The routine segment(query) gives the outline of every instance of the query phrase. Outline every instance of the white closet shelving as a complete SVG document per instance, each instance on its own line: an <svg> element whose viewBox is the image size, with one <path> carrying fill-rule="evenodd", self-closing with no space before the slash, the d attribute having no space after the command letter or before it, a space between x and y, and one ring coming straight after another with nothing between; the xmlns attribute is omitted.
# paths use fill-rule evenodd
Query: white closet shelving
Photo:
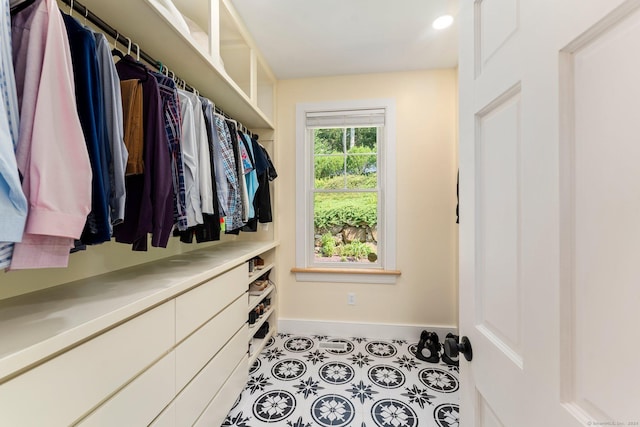
<svg viewBox="0 0 640 427"><path fill-rule="evenodd" d="M268 286L258 294L248 291L248 313L252 312L263 302L268 298L270 302L269 306L263 314L256 319L254 324L249 323L248 332L249 350L249 366L253 365L259 354L265 347L268 341L276 333L277 313L277 284L272 279ZM247 283L248 289L252 283L268 275L270 279L273 277L275 264L273 262L275 253L273 249L258 255L266 262L262 268L255 267L253 271L249 273ZM267 321L269 324L269 330L263 338L255 338L254 336Z"/></svg>
<svg viewBox="0 0 640 427"><path fill-rule="evenodd" d="M220 425L247 380L248 369L274 332L277 320L276 283L257 296L248 296L248 285L267 271L274 275L277 245L272 231L234 238L216 245L124 269L109 272L0 301L0 417L11 425ZM220 0L142 0L82 0L83 5L146 52L213 101L217 107L250 129L260 132L263 141L273 142L276 80L229 1ZM271 297L272 305L253 328L247 326L247 307L257 306L264 297ZM253 354L247 355L247 345L261 324L268 321L271 329L264 339L253 342ZM264 268L247 277L246 262L258 255L266 261ZM180 12L171 15L171 4ZM69 8L59 4L65 13Z"/></svg>
<svg viewBox="0 0 640 427"><path fill-rule="evenodd" d="M208 97L225 112L249 128L256 129L274 129L275 77L257 49L253 41L230 1L226 0L174 0L172 4L169 0L85 0L81 2L95 14L131 39L150 55L160 61L178 76L200 91L201 95ZM176 8L182 16L176 16Z"/></svg>

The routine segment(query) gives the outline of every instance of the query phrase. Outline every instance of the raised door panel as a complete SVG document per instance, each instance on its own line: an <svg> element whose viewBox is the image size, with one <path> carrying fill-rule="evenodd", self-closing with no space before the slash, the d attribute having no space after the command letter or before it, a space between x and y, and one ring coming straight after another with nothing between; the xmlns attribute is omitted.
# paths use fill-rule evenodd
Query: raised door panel
<svg viewBox="0 0 640 427"><path fill-rule="evenodd" d="M174 345L174 303L171 301L149 311L64 353L0 386L0 411L3 425L54 426L72 424L93 409L101 402L153 363Z"/></svg>
<svg viewBox="0 0 640 427"><path fill-rule="evenodd" d="M476 158L477 207L476 236L477 247L476 262L476 292L479 296L476 301L476 325L489 339L505 351L518 366L522 367L522 299L520 261L520 237L521 233L520 206L520 147L521 141L520 118L520 88L516 87L501 96L478 114L477 123Z"/></svg>
<svg viewBox="0 0 640 427"><path fill-rule="evenodd" d="M190 426L195 422L234 371L240 360L245 360L244 367L245 381L247 374L246 354L247 346L247 330L244 326L216 356L203 369L176 398L176 426Z"/></svg>
<svg viewBox="0 0 640 427"><path fill-rule="evenodd" d="M188 338L176 348L176 390L181 390L225 344L247 321L246 302L244 298L238 298L237 300Z"/></svg>
<svg viewBox="0 0 640 427"><path fill-rule="evenodd" d="M181 341L239 297L246 292L246 283L248 271L247 264L243 264L212 279L176 298L176 343Z"/></svg>
<svg viewBox="0 0 640 427"><path fill-rule="evenodd" d="M564 385L570 408L590 420L638 421L638 396L637 385L640 380L640 366L637 361L637 346L633 337L637 335L640 265L640 229L637 224L640 213L640 169L637 164L640 155L638 110L640 106L639 61L637 55L629 54L640 49L640 11L636 3L636 10L613 14L590 29L569 51L565 85L571 89L566 100L573 123L569 123L570 145L564 165L569 172L562 200L570 201L565 205L567 238L565 246L566 263L565 298L561 306L574 308L565 330L569 335L561 344L562 354L566 355ZM602 357L593 347L606 343L621 344L623 350L611 354L615 361L602 370Z"/></svg>
<svg viewBox="0 0 640 427"><path fill-rule="evenodd" d="M80 426L103 426L148 425L173 398L175 394L175 377L174 373L175 359L175 352L170 352L114 396L102 405L95 411L79 423Z"/></svg>

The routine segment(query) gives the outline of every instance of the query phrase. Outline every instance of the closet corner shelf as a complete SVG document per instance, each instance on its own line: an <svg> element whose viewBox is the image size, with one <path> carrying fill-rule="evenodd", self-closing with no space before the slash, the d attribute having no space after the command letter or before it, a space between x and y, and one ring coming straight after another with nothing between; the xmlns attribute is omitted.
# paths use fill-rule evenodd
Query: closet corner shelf
<svg viewBox="0 0 640 427"><path fill-rule="evenodd" d="M33 366L37 365L53 354L58 354L83 341L168 300L265 252L278 246L278 241L231 241L153 262L123 269L0 301L0 383ZM267 318L269 313L262 317Z"/></svg>
<svg viewBox="0 0 640 427"><path fill-rule="evenodd" d="M185 35L148 0L114 0L110 1L92 0L81 1L92 12L138 44L149 54L163 63L189 84L198 89L202 95L209 98L225 112L248 127L256 129L275 129L272 122L227 74L211 56L203 52L194 42L190 35Z"/></svg>

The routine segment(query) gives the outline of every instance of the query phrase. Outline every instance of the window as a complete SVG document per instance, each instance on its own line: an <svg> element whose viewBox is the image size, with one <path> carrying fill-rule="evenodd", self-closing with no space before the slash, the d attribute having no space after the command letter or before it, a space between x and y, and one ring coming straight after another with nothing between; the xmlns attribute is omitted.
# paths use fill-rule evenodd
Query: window
<svg viewBox="0 0 640 427"><path fill-rule="evenodd" d="M385 99L297 105L296 268L297 280L338 281L384 283L393 281L395 264L395 102Z"/></svg>

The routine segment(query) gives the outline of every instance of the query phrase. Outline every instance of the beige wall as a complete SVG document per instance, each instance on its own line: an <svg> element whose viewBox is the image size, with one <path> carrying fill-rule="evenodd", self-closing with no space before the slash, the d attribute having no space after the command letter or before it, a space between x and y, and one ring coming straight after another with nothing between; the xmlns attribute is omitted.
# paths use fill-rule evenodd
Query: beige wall
<svg viewBox="0 0 640 427"><path fill-rule="evenodd" d="M281 245L278 271L280 319L292 319L440 326L457 326L457 225L455 221L457 157L457 75L455 69L288 80L278 82L276 163L279 175L276 186L277 232ZM297 103L365 99L370 98L395 98L397 112L397 267L403 273L394 285L297 282L290 270L295 264L295 168L295 109ZM356 293L356 306L347 305L348 292Z"/></svg>

